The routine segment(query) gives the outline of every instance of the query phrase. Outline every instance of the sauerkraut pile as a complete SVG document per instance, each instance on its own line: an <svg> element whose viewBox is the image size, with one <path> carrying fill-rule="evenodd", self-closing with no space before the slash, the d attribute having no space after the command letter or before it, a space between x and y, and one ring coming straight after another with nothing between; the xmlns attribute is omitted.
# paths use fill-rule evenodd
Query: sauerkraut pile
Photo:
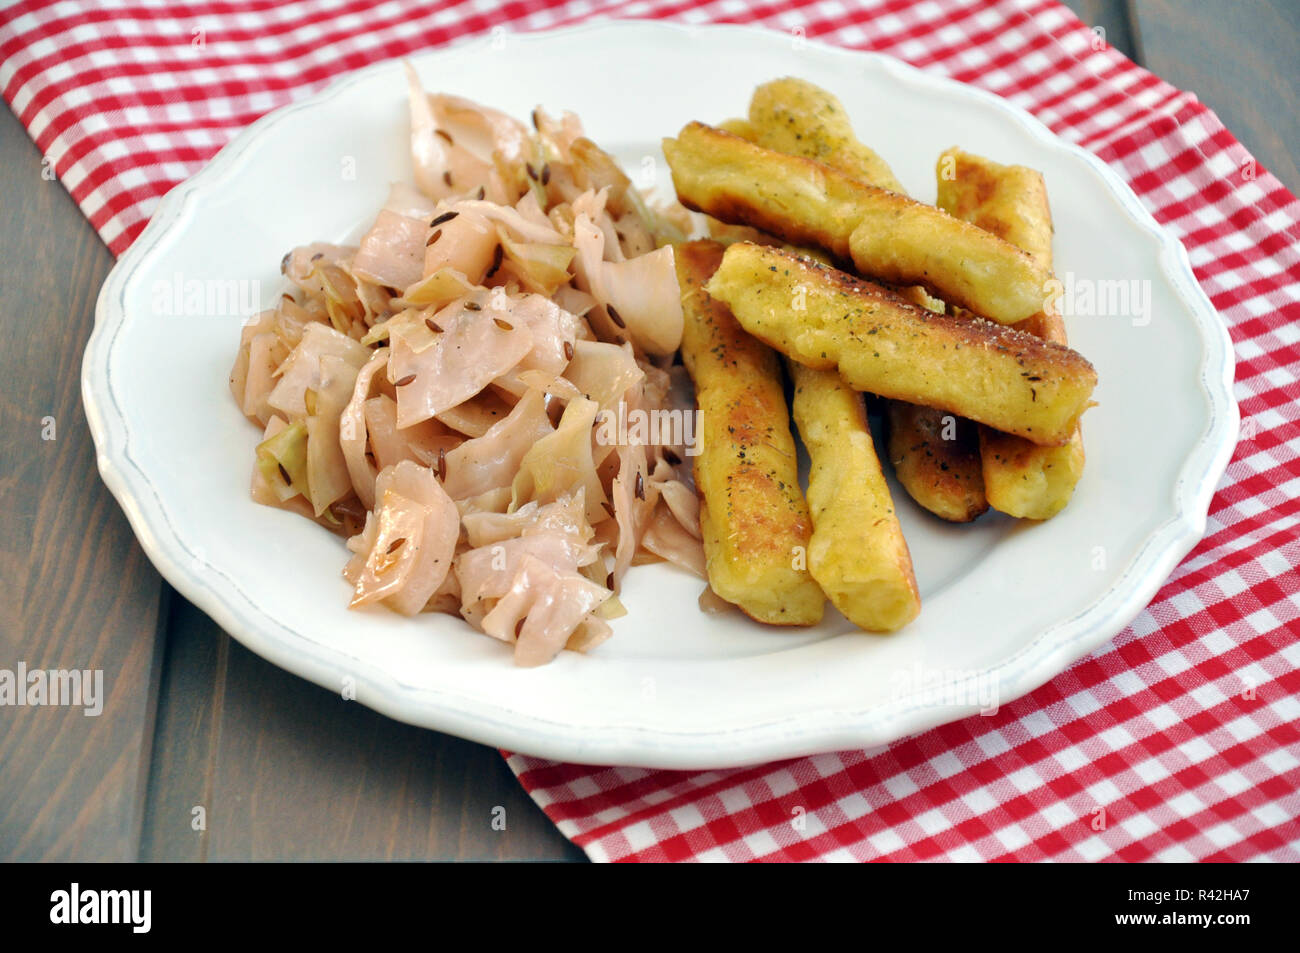
<svg viewBox="0 0 1300 953"><path fill-rule="evenodd" d="M611 635L609 620L625 612L616 595L630 565L666 559L704 578L697 504L680 428L629 428L628 419L664 411L686 412L673 363L683 321L672 247L690 225L681 207L652 210L610 156L585 137L578 117L533 111L531 128L507 115L454 96L426 94L408 65L415 186L393 184L388 201L356 248L317 243L295 248L280 265L295 290L245 326L229 384L242 412L264 428L251 480L253 500L300 514L347 538L351 607L381 604L406 616L429 611L457 614L488 635L512 644L518 665L544 664L565 648L583 651ZM638 434L638 440L602 440L601 433Z"/></svg>

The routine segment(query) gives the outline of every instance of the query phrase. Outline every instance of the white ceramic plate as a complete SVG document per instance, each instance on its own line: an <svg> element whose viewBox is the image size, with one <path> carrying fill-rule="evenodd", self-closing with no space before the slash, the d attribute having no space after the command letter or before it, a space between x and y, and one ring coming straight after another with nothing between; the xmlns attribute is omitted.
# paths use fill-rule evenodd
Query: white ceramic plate
<svg viewBox="0 0 1300 953"><path fill-rule="evenodd" d="M632 22L476 41L414 58L426 88L458 93L524 117L535 104L578 111L589 133L633 171L669 183L658 141L694 118L714 122L744 112L754 85L780 75L800 75L839 94L860 129L916 196L933 201L935 156L949 145L1043 170L1054 206L1057 272L1081 282L1134 279L1150 292L1149 322L1118 315L1069 318L1070 339L1097 367L1101 380L1084 427L1089 464L1069 508L1047 524L1020 523L990 514L970 527L945 525L898 499L925 606L908 630L886 638L859 633L832 611L819 629L795 631L764 628L736 614L709 618L696 608L700 582L665 566L645 566L631 572L614 637L589 656L566 653L544 669L515 669L508 649L452 617L347 611L343 542L298 517L252 504L246 492L258 430L237 412L226 385L243 311L183 298L188 283L260 282L256 311L283 291L277 263L295 243L350 238L382 205L390 180L410 179L403 76L395 61L361 70L310 99L266 116L237 137L200 174L172 191L104 285L83 368L83 395L103 474L156 567L180 591L254 652L333 691L355 683L358 701L399 719L529 754L580 762L682 768L721 767L883 743L1020 697L1114 635L1139 612L1202 534L1209 500L1235 440L1238 412L1231 396L1232 354L1226 330L1196 285L1182 246L1156 224L1125 185L1097 159L1060 141L1028 114L989 94L925 74L892 60L746 28L696 28ZM165 314L170 297L184 314Z"/></svg>

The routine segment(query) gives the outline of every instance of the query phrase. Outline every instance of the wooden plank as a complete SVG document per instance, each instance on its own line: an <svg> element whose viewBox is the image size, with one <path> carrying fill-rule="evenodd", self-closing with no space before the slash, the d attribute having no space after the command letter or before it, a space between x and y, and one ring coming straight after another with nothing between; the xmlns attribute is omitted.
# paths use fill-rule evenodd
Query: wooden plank
<svg viewBox="0 0 1300 953"><path fill-rule="evenodd" d="M521 788L497 751L449 736L401 724L276 668L233 642L229 645L220 712L219 740L208 807L208 860L411 860L578 859L585 856L559 833ZM497 808L504 811L505 831L492 826Z"/></svg>
<svg viewBox="0 0 1300 953"><path fill-rule="evenodd" d="M1195 4L1170 0L1135 0L1131 7L1144 66L1174 85L1194 93L1209 106L1259 163L1274 173L1293 193L1300 188L1300 166L1293 148L1300 142L1300 92L1295 79L1300 56L1300 31L1296 27L1297 8L1293 0L1201 0Z"/></svg>
<svg viewBox="0 0 1300 953"><path fill-rule="evenodd" d="M581 859L586 855L568 842L530 801L496 750L397 723L278 669L243 649L197 608L173 596L141 853L144 860L223 860L276 859L348 860ZM494 806L505 809L506 831L492 828ZM203 807L203 830L196 829L194 808Z"/></svg>
<svg viewBox="0 0 1300 953"><path fill-rule="evenodd" d="M173 593L166 622L166 645L160 680L158 708L139 856L146 861L202 861L208 856L207 807L211 801L211 787L224 692L225 665L231 639L210 619L179 595ZM204 808L200 816L195 808Z"/></svg>
<svg viewBox="0 0 1300 953"><path fill-rule="evenodd" d="M1065 0L1065 4L1087 25L1094 28L1099 27L1103 30L1106 43L1113 47L1134 61L1138 61L1135 37L1133 32L1127 0Z"/></svg>
<svg viewBox="0 0 1300 953"><path fill-rule="evenodd" d="M73 707L0 708L0 858L8 860L132 860L136 856L156 694L158 627L165 589L100 477L80 400L80 364L98 290L113 260L59 182L42 178L42 158L11 111L0 108L0 192L5 198L5 345L0 350L0 461L0 510L6 517L0 540L0 576L6 583L0 604L0 668L99 669L105 697L102 713L94 718ZM42 439L46 423L54 426L54 440Z"/></svg>
<svg viewBox="0 0 1300 953"><path fill-rule="evenodd" d="M279 669L242 648L196 607L173 595L141 851L145 860L388 860L582 859L585 855L565 839L524 792L495 749L398 723ZM493 827L495 807L504 809L505 831ZM197 829L195 808L201 808L203 825Z"/></svg>

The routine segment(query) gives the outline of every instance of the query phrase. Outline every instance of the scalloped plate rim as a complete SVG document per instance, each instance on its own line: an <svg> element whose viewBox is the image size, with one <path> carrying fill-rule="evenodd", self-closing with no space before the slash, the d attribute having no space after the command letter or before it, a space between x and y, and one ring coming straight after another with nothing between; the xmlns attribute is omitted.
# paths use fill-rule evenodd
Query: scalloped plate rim
<svg viewBox="0 0 1300 953"><path fill-rule="evenodd" d="M409 685L367 666L361 656L320 658L297 651L294 631L257 608L242 612L184 564L193 559L171 525L160 525L148 501L158 490L125 452L129 426L113 405L108 356L126 316L119 299L134 273L162 250L172 230L202 190L218 187L265 132L290 114L317 107L374 73L394 67L392 59L341 76L317 93L268 113L240 132L200 171L165 195L148 226L110 272L98 298L95 324L83 358L82 393L102 478L122 507L145 552L167 581L247 648L283 668L325 687L335 687L344 661L358 677L357 699L367 706L402 721L538 757L594 764L618 764L677 769L725 768L836 750L876 746L977 713L978 706L907 704L908 698L855 710L798 714L728 730L673 731L642 725L612 725L574 737L570 724L505 709L467 710L463 696ZM1238 414L1232 391L1234 357L1227 329L1196 282L1184 246L1159 225L1123 181L1095 155L1056 136L1031 114L992 93L920 70L883 54L846 49L806 40L827 55L871 63L901 81L973 98L1014 120L1037 139L1082 159L1135 224L1159 244L1158 261L1200 333L1199 383L1210 412L1205 429L1180 469L1175 494L1177 510L1153 530L1115 583L1085 609L1041 633L1038 638L989 669L1010 687L1007 701L1034 690L1120 631L1146 606L1175 567L1203 536L1210 500L1235 446ZM588 33L658 30L698 36L702 32L746 33L760 43L782 35L754 26L694 25L637 20L600 20L562 29L512 34L512 41L532 44ZM408 57L418 65L482 41L477 37ZM289 639L276 639L267 632L278 627Z"/></svg>

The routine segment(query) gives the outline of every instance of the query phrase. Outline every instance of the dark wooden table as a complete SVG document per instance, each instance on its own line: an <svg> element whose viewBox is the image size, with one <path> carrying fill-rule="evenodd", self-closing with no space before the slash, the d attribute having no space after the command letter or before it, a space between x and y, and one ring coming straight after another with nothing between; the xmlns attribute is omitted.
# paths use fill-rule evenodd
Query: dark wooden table
<svg viewBox="0 0 1300 953"><path fill-rule="evenodd" d="M149 563L99 476L80 400L80 364L97 292L114 260L59 183L42 179L40 155L10 111L0 109L0 200L3 204L3 344L0 348L0 580L0 668L98 668L104 670L107 701L99 718L66 708L0 708L0 860L468 859L581 859L583 853L564 839L527 797L496 750L395 722L292 676L249 653L167 585ZM1264 166L1295 190L1300 181L1294 149L1300 142L1296 65L1300 60L1294 0L1263 2L1148 0L1127 3L1073 0L1068 4L1088 23L1105 27L1107 41L1174 84L1198 93ZM493 810L505 808L506 830L493 829ZM196 807L204 808L206 830L193 829ZM47 418L53 418L55 440L42 439Z"/></svg>

